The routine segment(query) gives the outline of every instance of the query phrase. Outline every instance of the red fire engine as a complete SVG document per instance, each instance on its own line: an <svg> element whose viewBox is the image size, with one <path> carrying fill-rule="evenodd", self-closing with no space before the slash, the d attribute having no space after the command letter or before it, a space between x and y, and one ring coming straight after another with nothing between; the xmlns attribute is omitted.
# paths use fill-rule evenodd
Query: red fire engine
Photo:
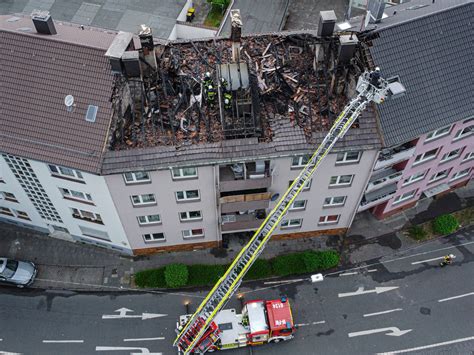
<svg viewBox="0 0 474 355"><path fill-rule="evenodd" d="M192 353L204 353L208 351L229 349L247 346L253 346L273 342L278 342L293 339L295 330L291 309L288 299L285 296L280 299L267 301L263 300L254 300L244 303L242 314L237 314L235 309L229 309L223 310L217 314L215 318L193 350ZM190 315L185 315L180 317L178 328L186 324Z"/></svg>

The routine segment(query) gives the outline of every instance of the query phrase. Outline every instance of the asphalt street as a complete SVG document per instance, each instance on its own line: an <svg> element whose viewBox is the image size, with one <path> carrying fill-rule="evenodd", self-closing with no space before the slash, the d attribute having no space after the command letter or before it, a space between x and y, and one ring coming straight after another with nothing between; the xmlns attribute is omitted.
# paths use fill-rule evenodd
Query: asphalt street
<svg viewBox="0 0 474 355"><path fill-rule="evenodd" d="M228 350L228 354L367 354L390 353L431 354L473 354L474 348L474 227L453 236L432 241L396 254L373 260L356 268L326 275L324 281L312 284L308 278L287 280L279 284L259 282L245 285L240 291L246 300L264 298L268 299L287 295L292 304L295 323L300 325L293 341L248 349ZM174 329L177 316L185 312L185 302L190 301L191 311L196 307L207 290L172 293L115 292L105 293L79 293L64 291L20 290L3 287L0 291L0 352L32 354L115 354L147 353L177 354L171 344L175 336ZM443 269L438 266L442 256L450 253L456 254L454 264ZM227 307L240 309L240 303L235 297Z"/></svg>

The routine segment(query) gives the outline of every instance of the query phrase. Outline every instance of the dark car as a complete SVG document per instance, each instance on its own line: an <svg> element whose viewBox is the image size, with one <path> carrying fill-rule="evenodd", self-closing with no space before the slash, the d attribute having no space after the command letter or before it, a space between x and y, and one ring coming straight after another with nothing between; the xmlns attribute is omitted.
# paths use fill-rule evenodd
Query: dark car
<svg viewBox="0 0 474 355"><path fill-rule="evenodd" d="M30 262L21 261L5 258L0 257L0 283L10 284L19 287L23 287L28 286L32 284L36 276L37 272L37 268L34 263Z"/></svg>

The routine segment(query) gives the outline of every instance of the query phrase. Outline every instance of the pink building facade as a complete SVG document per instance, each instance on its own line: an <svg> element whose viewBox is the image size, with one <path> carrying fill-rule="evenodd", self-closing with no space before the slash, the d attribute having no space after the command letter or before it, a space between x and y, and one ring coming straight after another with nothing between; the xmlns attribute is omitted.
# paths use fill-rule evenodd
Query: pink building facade
<svg viewBox="0 0 474 355"><path fill-rule="evenodd" d="M474 118L470 118L425 134L410 142L399 146L383 150L380 154L358 211L369 210L378 218L384 218L414 206L421 199L438 195L455 188L467 184L474 174Z"/></svg>

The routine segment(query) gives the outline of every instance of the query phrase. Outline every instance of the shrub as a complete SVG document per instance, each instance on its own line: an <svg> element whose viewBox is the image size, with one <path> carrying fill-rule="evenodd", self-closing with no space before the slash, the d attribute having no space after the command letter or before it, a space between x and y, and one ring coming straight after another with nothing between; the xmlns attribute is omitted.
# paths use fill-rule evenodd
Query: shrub
<svg viewBox="0 0 474 355"><path fill-rule="evenodd" d="M141 288L166 288L165 273L165 267L161 268L136 272L134 279L137 286Z"/></svg>
<svg viewBox="0 0 474 355"><path fill-rule="evenodd" d="M300 274L306 272L306 266L301 253L294 253L290 254L279 256L272 259L272 268L275 275L282 276L286 276L294 274Z"/></svg>
<svg viewBox="0 0 474 355"><path fill-rule="evenodd" d="M173 288L180 287L186 285L188 281L188 269L186 265L182 264L171 264L166 266L165 271L165 278L167 286Z"/></svg>
<svg viewBox="0 0 474 355"><path fill-rule="evenodd" d="M199 286L214 285L224 274L226 270L228 265L221 265L223 264L215 265L202 265L198 264L188 266L189 275L187 284L191 286Z"/></svg>
<svg viewBox="0 0 474 355"><path fill-rule="evenodd" d="M433 224L432 222L433 230L434 232L438 234L449 234L453 232L459 227L459 223L457 219L452 215L448 214L444 215L442 215L434 219Z"/></svg>
<svg viewBox="0 0 474 355"><path fill-rule="evenodd" d="M421 226L414 225L408 230L409 236L416 240L421 240L427 237L428 234L426 230Z"/></svg>
<svg viewBox="0 0 474 355"><path fill-rule="evenodd" d="M325 251L319 252L320 262L320 270L324 270L329 269L335 267L339 264L340 258L339 254L336 251L332 250L327 250L329 251Z"/></svg>
<svg viewBox="0 0 474 355"><path fill-rule="evenodd" d="M257 259L254 263L250 268L244 278L246 280L253 280L260 279L272 276L272 269L271 264L268 260L264 259Z"/></svg>

